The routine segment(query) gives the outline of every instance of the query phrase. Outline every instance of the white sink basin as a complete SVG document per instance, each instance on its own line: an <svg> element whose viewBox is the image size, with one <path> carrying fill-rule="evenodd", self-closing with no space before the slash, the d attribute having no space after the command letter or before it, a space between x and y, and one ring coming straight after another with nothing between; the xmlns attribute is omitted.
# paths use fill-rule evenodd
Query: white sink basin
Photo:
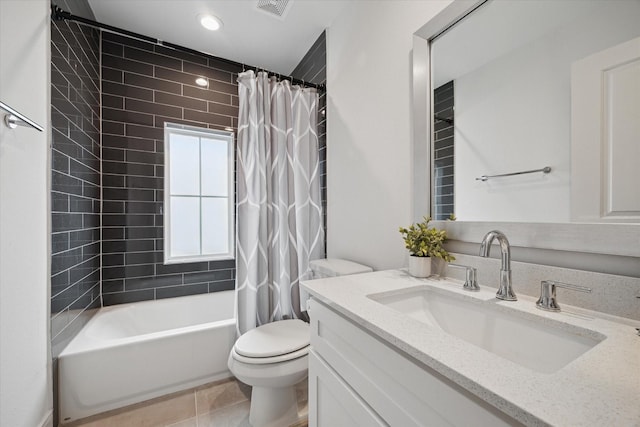
<svg viewBox="0 0 640 427"><path fill-rule="evenodd" d="M495 300L485 301L469 298L450 292L427 286L421 286L391 294L387 293L368 295L368 298L400 312L433 328L437 328L449 334L522 366L541 373L553 373L579 357L603 340L605 336L589 330L559 323L546 318L496 305Z"/></svg>

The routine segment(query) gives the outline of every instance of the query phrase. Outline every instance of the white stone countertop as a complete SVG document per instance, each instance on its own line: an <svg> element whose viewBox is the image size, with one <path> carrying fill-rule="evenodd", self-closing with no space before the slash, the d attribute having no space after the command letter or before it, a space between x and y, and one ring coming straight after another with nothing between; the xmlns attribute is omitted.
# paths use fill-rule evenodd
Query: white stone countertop
<svg viewBox="0 0 640 427"><path fill-rule="evenodd" d="M535 299L519 294L516 302L495 300L495 289L485 288L477 292L462 291L462 282L454 279L416 279L401 269L362 274L306 281L301 284L312 296L379 337L398 350L416 359L512 417L526 425L581 426L640 426L640 336L636 335L635 327L640 326L639 322L561 304L562 312L546 312L535 308ZM496 304L496 309L522 313L523 317L538 316L541 321L571 328L583 328L604 335L606 339L554 373L540 373L521 366L401 313L367 297L372 294L407 289L425 285Z"/></svg>

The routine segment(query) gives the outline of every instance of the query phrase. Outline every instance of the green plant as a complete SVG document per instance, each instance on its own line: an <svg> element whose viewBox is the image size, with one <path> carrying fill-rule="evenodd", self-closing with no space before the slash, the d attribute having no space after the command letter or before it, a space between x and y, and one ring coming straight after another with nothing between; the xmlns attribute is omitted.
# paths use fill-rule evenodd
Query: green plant
<svg viewBox="0 0 640 427"><path fill-rule="evenodd" d="M435 228L430 228L428 225L432 218L425 216L423 222L413 224L407 228L400 227L399 231L403 236L405 242L405 246L410 252L411 256L426 257L436 257L448 262L456 259L448 253L442 246L447 238L445 230L439 230Z"/></svg>

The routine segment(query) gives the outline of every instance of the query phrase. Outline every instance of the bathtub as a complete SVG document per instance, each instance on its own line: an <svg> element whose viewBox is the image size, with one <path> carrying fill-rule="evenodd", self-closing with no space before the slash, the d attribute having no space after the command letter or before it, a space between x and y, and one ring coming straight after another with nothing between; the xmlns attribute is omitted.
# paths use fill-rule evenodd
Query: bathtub
<svg viewBox="0 0 640 427"><path fill-rule="evenodd" d="M235 340L234 291L224 291L215 293L119 305L100 309L61 353L58 360L59 419L62 424L82 418L232 376L227 367L227 358Z"/></svg>

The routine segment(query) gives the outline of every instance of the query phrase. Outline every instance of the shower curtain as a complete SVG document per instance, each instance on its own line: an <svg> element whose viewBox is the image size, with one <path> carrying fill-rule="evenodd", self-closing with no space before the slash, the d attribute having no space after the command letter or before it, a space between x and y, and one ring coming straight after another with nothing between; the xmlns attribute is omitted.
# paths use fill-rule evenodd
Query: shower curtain
<svg viewBox="0 0 640 427"><path fill-rule="evenodd" d="M324 256L324 242L320 188L317 129L317 112L318 96L315 89L292 87L288 81L279 82L262 72L247 71L239 74L239 109L237 177L237 240L236 313L238 334L241 334L257 326L277 320L300 317L299 282L310 277L309 261Z"/></svg>

